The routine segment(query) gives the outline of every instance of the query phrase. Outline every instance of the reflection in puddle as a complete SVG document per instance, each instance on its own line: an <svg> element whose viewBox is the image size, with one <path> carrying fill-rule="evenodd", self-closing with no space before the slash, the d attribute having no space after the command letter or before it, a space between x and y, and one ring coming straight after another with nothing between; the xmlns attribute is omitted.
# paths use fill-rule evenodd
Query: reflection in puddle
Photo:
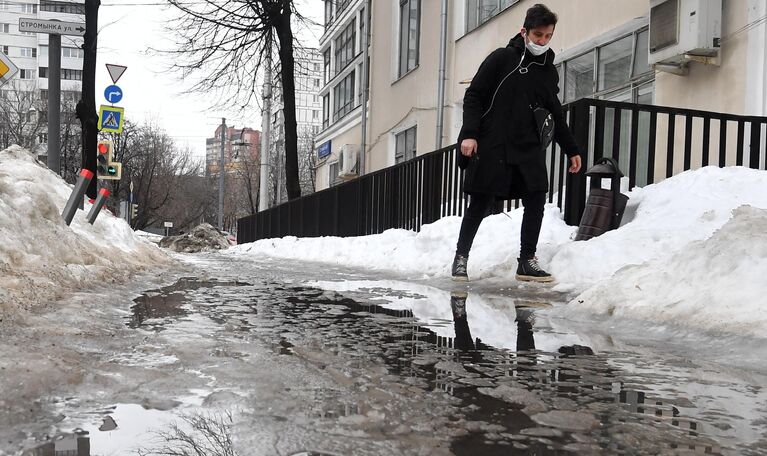
<svg viewBox="0 0 767 456"><path fill-rule="evenodd" d="M645 455L688 452L704 454L741 453L739 434L721 431L751 425L747 420L710 405L727 402L730 385L688 393L689 385L700 386L693 367L675 366L673 373L659 368L654 362L630 353L596 353L580 336L556 332L542 324L536 313L545 303L420 287L407 292L379 286L342 294L316 288L187 280L136 300L130 327L152 325L156 328L172 327L180 332L179 317L197 313L218 324L209 326L217 334L240 335L249 343L259 343L268 354L296 359L338 379L338 388L295 384L274 393L244 427L253 433L274 422L274 435L296 428L310 436L285 454L319 455L352 453L336 450L346 441L361 445L367 439L413 442L423 438L450 441L449 451L455 455L556 454L604 453ZM130 454L167 454L187 442L189 454L230 454L232 415L164 415L148 421L150 411L116 407L112 436L141 446ZM210 350L214 364L235 360L238 369L260 369L232 348ZM188 443L211 431L220 444ZM110 434L89 428L91 440ZM150 442L146 436L149 431L160 440ZM141 428L126 433L128 426L142 424ZM134 417L120 417L127 411L134 411ZM107 429L113 425L106 420L99 425ZM99 448L114 448L96 440Z"/></svg>
<svg viewBox="0 0 767 456"><path fill-rule="evenodd" d="M34 449L28 450L23 453L23 456L90 456L90 439L87 431L79 431L72 434L63 435L54 440Z"/></svg>
<svg viewBox="0 0 767 456"><path fill-rule="evenodd" d="M133 300L136 304L131 307L133 313L127 326L134 328L147 325L147 320L173 318L177 319L190 314L184 307L188 299L188 292L205 288L224 287L236 287L249 285L248 283L236 281L200 280L195 278L182 278L173 285L143 295ZM155 325L156 328L161 329L161 325Z"/></svg>

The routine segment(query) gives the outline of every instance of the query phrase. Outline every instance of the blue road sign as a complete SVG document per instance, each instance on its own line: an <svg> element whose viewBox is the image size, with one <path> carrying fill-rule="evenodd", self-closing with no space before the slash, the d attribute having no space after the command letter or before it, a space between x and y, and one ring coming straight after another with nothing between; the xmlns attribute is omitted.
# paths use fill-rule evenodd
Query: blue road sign
<svg viewBox="0 0 767 456"><path fill-rule="evenodd" d="M331 140L330 140L320 145L317 151L318 153L318 159L322 159L330 155L331 153Z"/></svg>
<svg viewBox="0 0 767 456"><path fill-rule="evenodd" d="M110 103L115 104L113 103L118 103L122 100L123 96L123 90L116 85L110 85L105 89L104 94L105 99Z"/></svg>
<svg viewBox="0 0 767 456"><path fill-rule="evenodd" d="M115 133L120 134L123 128L124 112L124 108L112 106L100 105L99 118L100 131L107 133Z"/></svg>

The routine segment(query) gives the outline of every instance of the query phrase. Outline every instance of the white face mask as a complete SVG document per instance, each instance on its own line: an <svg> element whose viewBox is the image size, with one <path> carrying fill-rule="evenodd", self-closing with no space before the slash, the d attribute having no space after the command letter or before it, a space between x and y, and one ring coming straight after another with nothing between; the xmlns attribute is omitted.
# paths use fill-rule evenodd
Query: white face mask
<svg viewBox="0 0 767 456"><path fill-rule="evenodd" d="M541 55L549 50L550 46L551 45L547 44L542 46L535 43L531 41L528 41L526 45L527 49L535 56L537 56Z"/></svg>

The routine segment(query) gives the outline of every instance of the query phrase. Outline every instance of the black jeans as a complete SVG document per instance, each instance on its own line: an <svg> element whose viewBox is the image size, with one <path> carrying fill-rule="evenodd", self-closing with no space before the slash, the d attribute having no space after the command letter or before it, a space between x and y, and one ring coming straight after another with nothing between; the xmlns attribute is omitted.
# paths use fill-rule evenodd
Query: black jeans
<svg viewBox="0 0 767 456"><path fill-rule="evenodd" d="M546 192L531 192L522 197L524 212L521 227L521 235L520 258L525 259L534 258L541 228L546 198ZM471 196L469 207L464 215L457 245L456 253L464 256L468 256L479 226L485 216L489 215L495 200L494 195L476 194Z"/></svg>

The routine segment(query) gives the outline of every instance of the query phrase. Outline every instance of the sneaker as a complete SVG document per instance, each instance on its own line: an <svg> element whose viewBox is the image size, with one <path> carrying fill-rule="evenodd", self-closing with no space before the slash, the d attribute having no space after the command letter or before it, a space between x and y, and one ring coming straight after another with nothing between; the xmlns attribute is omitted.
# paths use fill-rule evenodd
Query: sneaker
<svg viewBox="0 0 767 456"><path fill-rule="evenodd" d="M457 291L452 291L450 303L451 303L451 310L453 315L454 321L462 318L466 318L466 300L468 296L467 292Z"/></svg>
<svg viewBox="0 0 767 456"><path fill-rule="evenodd" d="M468 281L467 268L468 256L456 254L452 265L452 279L455 281Z"/></svg>
<svg viewBox="0 0 767 456"><path fill-rule="evenodd" d="M554 280L552 276L541 268L538 263L536 258L531 258L529 259L518 259L518 267L516 275L516 279L520 281L541 282L543 283L548 282L553 282Z"/></svg>

